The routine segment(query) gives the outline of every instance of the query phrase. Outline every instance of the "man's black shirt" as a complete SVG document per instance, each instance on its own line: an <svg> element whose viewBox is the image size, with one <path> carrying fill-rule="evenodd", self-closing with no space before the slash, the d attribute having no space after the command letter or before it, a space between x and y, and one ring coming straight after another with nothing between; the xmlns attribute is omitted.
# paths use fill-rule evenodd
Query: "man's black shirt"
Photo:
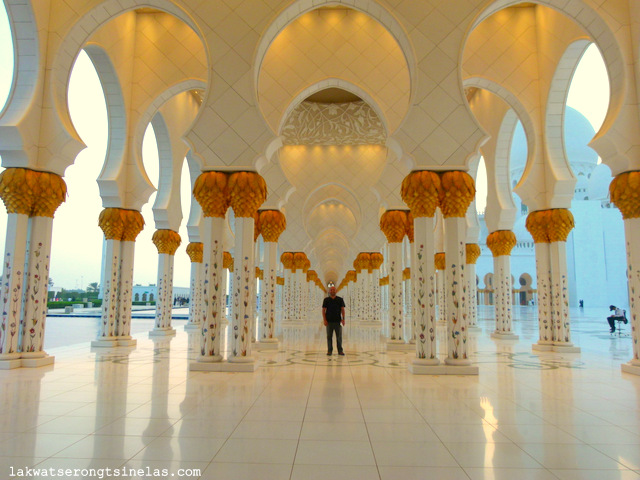
<svg viewBox="0 0 640 480"><path fill-rule="evenodd" d="M322 307L324 309L326 309L326 318L327 322L335 323L341 321L341 308L346 306L345 305L343 298L338 296L333 298L329 296L324 299Z"/></svg>

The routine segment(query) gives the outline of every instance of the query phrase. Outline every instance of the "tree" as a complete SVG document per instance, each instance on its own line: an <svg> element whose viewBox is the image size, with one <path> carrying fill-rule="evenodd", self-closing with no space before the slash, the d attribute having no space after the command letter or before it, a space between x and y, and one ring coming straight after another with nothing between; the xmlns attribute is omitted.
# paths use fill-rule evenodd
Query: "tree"
<svg viewBox="0 0 640 480"><path fill-rule="evenodd" d="M87 287L87 292L98 292L99 290L99 286L98 282L92 282L94 283L90 283Z"/></svg>
<svg viewBox="0 0 640 480"><path fill-rule="evenodd" d="M54 282L52 278L50 276L48 280L48 285L49 287L53 287L54 286Z"/></svg>

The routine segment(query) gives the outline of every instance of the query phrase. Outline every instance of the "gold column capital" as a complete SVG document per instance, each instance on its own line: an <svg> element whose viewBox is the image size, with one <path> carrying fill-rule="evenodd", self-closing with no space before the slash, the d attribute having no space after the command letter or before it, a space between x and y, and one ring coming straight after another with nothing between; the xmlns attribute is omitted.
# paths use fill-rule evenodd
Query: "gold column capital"
<svg viewBox="0 0 640 480"><path fill-rule="evenodd" d="M236 217L251 218L266 199L267 195L267 188L265 180L258 173L247 171L236 172L229 174L228 183L230 204Z"/></svg>
<svg viewBox="0 0 640 480"><path fill-rule="evenodd" d="M228 175L226 173L217 171L207 171L200 174L194 183L193 194L200 205L202 209L204 217L213 217L224 218L229 205Z"/></svg>
<svg viewBox="0 0 640 480"><path fill-rule="evenodd" d="M415 238L414 227L414 218L413 214L409 211L407 215L407 235L410 243L414 243Z"/></svg>
<svg viewBox="0 0 640 480"><path fill-rule="evenodd" d="M203 263L203 243L197 242L192 242L187 245L186 249L186 253L187 253L192 263Z"/></svg>
<svg viewBox="0 0 640 480"><path fill-rule="evenodd" d="M284 277L277 276L276 279L276 284L279 285L283 285L285 284Z"/></svg>
<svg viewBox="0 0 640 480"><path fill-rule="evenodd" d="M303 266L303 272L306 273L308 272L311 266L310 260L305 256L305 262Z"/></svg>
<svg viewBox="0 0 640 480"><path fill-rule="evenodd" d="M436 270L445 270L446 266L446 262L445 253L443 252L439 252L434 255L434 263Z"/></svg>
<svg viewBox="0 0 640 480"><path fill-rule="evenodd" d="M551 209L549 214L548 235L550 243L560 241L566 242L569 234L575 225L574 218L569 209Z"/></svg>
<svg viewBox="0 0 640 480"><path fill-rule="evenodd" d="M640 171L631 171L617 175L612 181L609 187L610 199L621 212L624 219L640 218Z"/></svg>
<svg viewBox="0 0 640 480"><path fill-rule="evenodd" d="M372 269L379 269L383 263L384 259L382 254L378 252L372 252L370 255L370 260Z"/></svg>
<svg viewBox="0 0 640 480"><path fill-rule="evenodd" d="M534 243L549 243L546 224L548 223L547 214L548 210L532 211L528 214L525 225L527 229L534 239Z"/></svg>
<svg viewBox="0 0 640 480"><path fill-rule="evenodd" d="M40 216L53 218L56 210L66 198L67 192L67 187L62 177L56 174L47 172L31 172L35 174L36 192L31 216Z"/></svg>
<svg viewBox="0 0 640 480"><path fill-rule="evenodd" d="M227 269L231 272L235 271L234 270L234 259L228 251L223 251L223 268Z"/></svg>
<svg viewBox="0 0 640 480"><path fill-rule="evenodd" d="M411 277L411 271L410 267L407 267L403 270L402 275L403 280L409 280Z"/></svg>
<svg viewBox="0 0 640 480"><path fill-rule="evenodd" d="M570 231L575 227L573 215L568 209L550 209L531 212L527 217L526 224L526 228L531 234L535 243L547 243L561 241L566 241Z"/></svg>
<svg viewBox="0 0 640 480"><path fill-rule="evenodd" d="M135 241L137 237L144 227L145 224L144 219L141 213L135 210L124 209L120 209L120 212L123 223L122 241Z"/></svg>
<svg viewBox="0 0 640 480"><path fill-rule="evenodd" d="M306 254L303 252L293 252L293 257L292 270L295 271L300 270L304 270L305 266L306 266L307 258Z"/></svg>
<svg viewBox="0 0 640 480"><path fill-rule="evenodd" d="M437 205L438 207L441 188L441 180L436 172L425 170L420 171L415 171L406 176L402 183L401 190L401 195L403 200L409 207L414 217L434 217Z"/></svg>
<svg viewBox="0 0 640 480"><path fill-rule="evenodd" d="M5 205L7 212L32 216L44 216L53 218L56 210L66 198L67 190L66 184L61 176L54 173L38 171L23 168L11 167L0 173L0 195Z"/></svg>
<svg viewBox="0 0 640 480"><path fill-rule="evenodd" d="M476 192L473 178L468 173L461 171L448 171L440 174L442 188L440 198L440 208L445 218L458 217L458 218L465 217L469 206L473 200Z"/></svg>
<svg viewBox="0 0 640 480"><path fill-rule="evenodd" d="M477 260L481 254L481 250L479 245L474 243L474 244L465 244L466 256L466 264L476 264Z"/></svg>
<svg viewBox="0 0 640 480"><path fill-rule="evenodd" d="M317 272L313 270L308 270L306 276L307 282L312 282L318 283L316 282L318 279Z"/></svg>
<svg viewBox="0 0 640 480"><path fill-rule="evenodd" d="M277 242L280 235L286 228L286 217L281 211L277 210L267 209L267 210L258 210L259 218L260 231L265 242Z"/></svg>
<svg viewBox="0 0 640 480"><path fill-rule="evenodd" d="M517 242L515 234L509 230L497 230L488 235L486 243L489 249L491 250L494 257L511 255L510 254Z"/></svg>
<svg viewBox="0 0 640 480"><path fill-rule="evenodd" d="M292 252L283 252L280 258L281 261L285 269L293 270L293 263L294 253Z"/></svg>
<svg viewBox="0 0 640 480"><path fill-rule="evenodd" d="M387 210L382 214L380 221L380 227L387 239L389 243L401 243L407 231L407 210Z"/></svg>
<svg viewBox="0 0 640 480"><path fill-rule="evenodd" d="M98 222L99 227L102 229L106 240L116 240L121 241L124 229L124 223L121 214L121 209L117 208L105 208L100 212Z"/></svg>
<svg viewBox="0 0 640 480"><path fill-rule="evenodd" d="M157 248L159 254L163 254L174 255L177 249L181 242L181 239L178 233L172 230L165 229L161 229L155 231L152 237L152 241Z"/></svg>
<svg viewBox="0 0 640 480"><path fill-rule="evenodd" d="M255 277L261 280L263 280L264 274L263 270L258 267L255 267Z"/></svg>

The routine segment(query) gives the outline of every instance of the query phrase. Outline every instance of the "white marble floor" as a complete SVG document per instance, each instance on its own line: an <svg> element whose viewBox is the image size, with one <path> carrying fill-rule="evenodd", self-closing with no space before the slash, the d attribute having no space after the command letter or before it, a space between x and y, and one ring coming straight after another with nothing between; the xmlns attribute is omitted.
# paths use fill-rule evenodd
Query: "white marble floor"
<svg viewBox="0 0 640 480"><path fill-rule="evenodd" d="M387 352L371 331L351 326L345 330L346 357L327 357L321 329L317 325L286 333L278 351L259 351L254 354L261 367L254 373L212 373L190 372L187 365L196 354L197 337L182 332L183 322L175 324L179 332L173 340L150 340L141 332L137 348L91 350L88 342L47 350L57 358L52 368L0 371L0 479L22 470L33 478L43 478L23 469L93 469L107 478L294 479L384 479L524 479L603 480L640 478L640 378L620 372L620 364L631 359L631 337L610 336L603 311L573 312L573 340L582 350L580 354L531 353L538 332L533 309L521 308L515 326L519 341L491 340L491 310L482 308L481 331L472 333L469 352L481 371L478 376L413 376L406 369L411 353ZM140 473L126 476L104 475L107 468L124 469ZM439 350L445 350L442 327ZM99 478L67 475L58 478Z"/></svg>

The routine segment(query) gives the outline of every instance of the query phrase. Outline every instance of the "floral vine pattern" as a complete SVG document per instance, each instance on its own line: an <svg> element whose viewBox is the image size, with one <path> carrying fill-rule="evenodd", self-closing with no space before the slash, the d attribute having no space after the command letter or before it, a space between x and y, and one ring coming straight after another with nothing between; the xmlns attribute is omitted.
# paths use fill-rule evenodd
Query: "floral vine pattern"
<svg viewBox="0 0 640 480"><path fill-rule="evenodd" d="M15 274L13 274L13 267L16 262L13 255L8 251L5 258L2 292L2 320L0 326L0 354L11 354L17 351L18 338L17 336L20 319L21 298L23 275L21 269L16 270Z"/></svg>
<svg viewBox="0 0 640 480"><path fill-rule="evenodd" d="M117 289L119 274L120 257L119 256L119 241L113 240L107 240L108 246L107 250L112 252L109 272L105 272L105 277L101 321L101 327L99 337L113 337L115 333L115 324L118 304L117 299Z"/></svg>
<svg viewBox="0 0 640 480"><path fill-rule="evenodd" d="M234 356L247 356L251 338L249 330L250 326L251 302L250 296L251 296L250 280L254 273L249 262L249 257L245 255L242 260L241 268L238 269L236 276L237 286L234 293L234 316L233 333L234 343L233 352Z"/></svg>
<svg viewBox="0 0 640 480"><path fill-rule="evenodd" d="M467 359L466 342L467 344L467 328L466 295L467 290L464 271L465 245L463 242L459 242L456 258L463 260L459 263L453 263L449 264L449 289L451 297L447 306L447 313L448 321L447 323L450 340L449 345L449 354L452 359ZM449 260L449 254L446 259Z"/></svg>
<svg viewBox="0 0 640 480"><path fill-rule="evenodd" d="M539 337L540 341L548 342L552 341L551 319L549 314L550 310L550 283L551 273L548 262L544 261L547 257L545 254L543 258L543 251L548 249L548 244L538 244L536 247L536 271L538 287L538 304L539 326Z"/></svg>
<svg viewBox="0 0 640 480"><path fill-rule="evenodd" d="M638 296L640 293L640 270L633 261L632 248L634 248L629 240L626 241L627 263L627 272L630 296L630 316L631 330L633 345L633 361L640 362L639 333L638 331L639 327L638 308L640 308L640 300ZM625 225L627 232L632 229L632 225ZM625 220L625 223L631 223L633 220ZM631 236L629 232L627 238Z"/></svg>
<svg viewBox="0 0 640 480"><path fill-rule="evenodd" d="M387 140L384 125L373 109L364 101L351 102L339 104L326 104L305 101L300 103L290 114L282 130L285 144L292 145L308 144L313 145L343 145L382 144Z"/></svg>
<svg viewBox="0 0 640 480"><path fill-rule="evenodd" d="M203 291L204 309L205 313L202 324L201 333L201 355L212 357L220 354L220 344L219 337L221 308L220 307L222 291L220 281L223 258L223 252L221 246L221 242L217 239L213 239L210 255L210 264L205 262L204 269L204 274L205 278Z"/></svg>
<svg viewBox="0 0 640 480"><path fill-rule="evenodd" d="M511 307L512 299L511 276L510 269L510 257L506 255L502 255L494 258L494 268L495 272L494 279L496 282L495 317L496 315L496 332L502 334L512 333L512 311Z"/></svg>
<svg viewBox="0 0 640 480"><path fill-rule="evenodd" d="M27 283L26 287L28 300L25 304L24 321L22 343L22 351L27 352L35 352L42 351L43 345L44 326L46 319L46 312L47 286L49 275L49 255L43 255L43 242L38 242L33 252L31 252L30 264L27 276Z"/></svg>

